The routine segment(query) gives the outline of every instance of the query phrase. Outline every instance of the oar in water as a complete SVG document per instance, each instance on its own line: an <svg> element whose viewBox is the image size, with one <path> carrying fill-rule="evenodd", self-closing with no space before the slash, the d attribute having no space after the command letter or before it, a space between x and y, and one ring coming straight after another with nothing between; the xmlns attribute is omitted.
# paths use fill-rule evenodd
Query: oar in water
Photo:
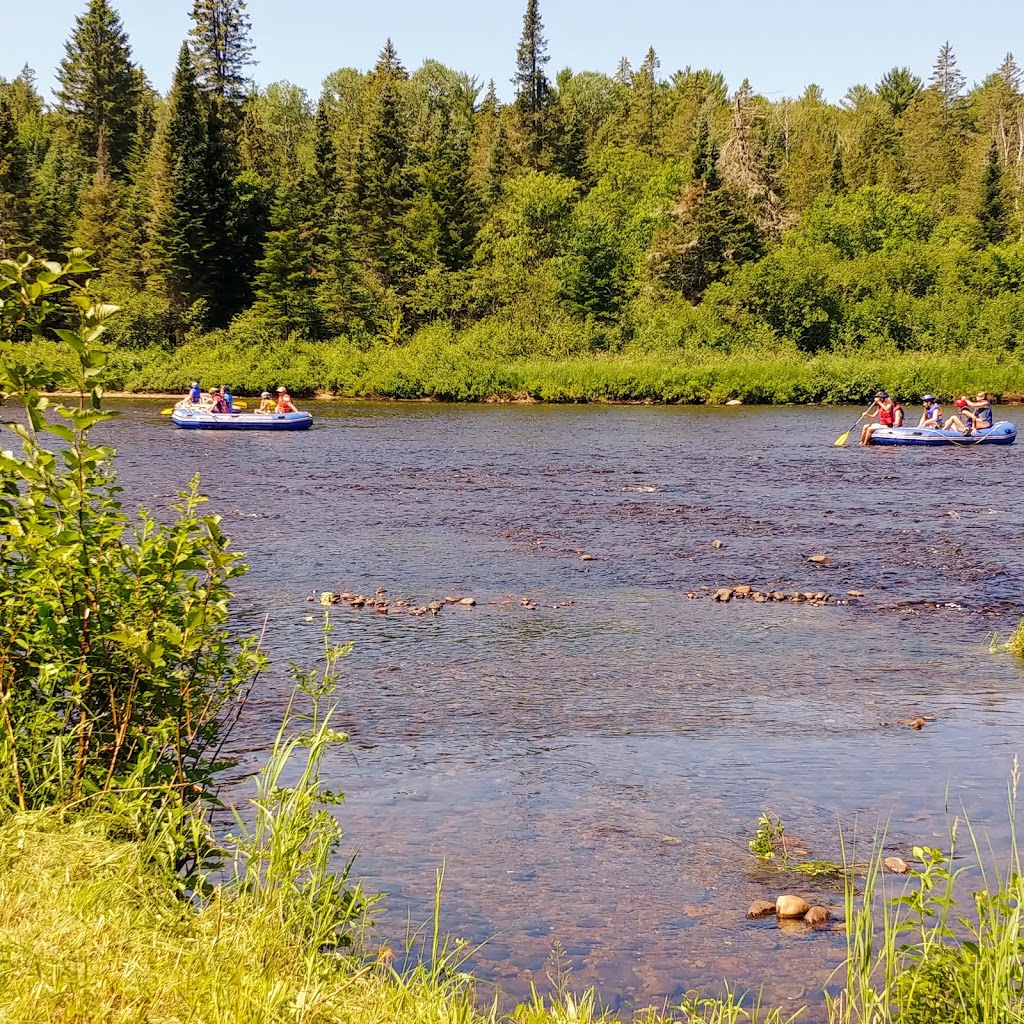
<svg viewBox="0 0 1024 1024"><path fill-rule="evenodd" d="M836 439L833 446L844 446L848 439L850 434L860 422L871 410L875 404L874 399L869 406L858 418L854 425Z"/></svg>

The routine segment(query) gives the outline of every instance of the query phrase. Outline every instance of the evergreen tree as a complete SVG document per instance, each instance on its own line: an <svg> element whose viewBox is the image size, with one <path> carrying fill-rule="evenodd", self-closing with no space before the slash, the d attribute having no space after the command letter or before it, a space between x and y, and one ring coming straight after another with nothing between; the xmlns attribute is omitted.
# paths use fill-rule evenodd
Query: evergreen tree
<svg viewBox="0 0 1024 1024"><path fill-rule="evenodd" d="M724 186L712 191L700 183L690 189L672 212L669 224L653 241L649 258L649 264L653 280L666 290L680 293L692 303L697 303L711 284L726 277L730 270L744 263L761 258L765 251L763 235L747 212L748 202L742 194Z"/></svg>
<svg viewBox="0 0 1024 1024"><path fill-rule="evenodd" d="M99 139L92 185L81 195L80 216L74 239L75 245L94 253L94 260L102 269L108 266L110 254L118 236L118 219L122 188L112 178L102 128Z"/></svg>
<svg viewBox="0 0 1024 1024"><path fill-rule="evenodd" d="M966 78L957 67L957 59L948 40L941 47L931 74L930 81L931 85L941 96L947 109L952 108L959 98L966 83Z"/></svg>
<svg viewBox="0 0 1024 1024"><path fill-rule="evenodd" d="M194 24L189 33L197 81L204 90L218 99L233 104L241 104L246 97L248 80L245 70L256 62L251 58L254 51L250 36L251 22L247 13L245 0L194 0L191 15Z"/></svg>
<svg viewBox="0 0 1024 1024"><path fill-rule="evenodd" d="M110 276L129 282L139 290L143 288L150 269L148 260L147 239L147 225L151 216L151 191L155 183L150 180L148 172L156 127L156 104L152 93L147 91L139 108L136 131L125 169L125 185L122 191L115 235L106 260L102 265Z"/></svg>
<svg viewBox="0 0 1024 1024"><path fill-rule="evenodd" d="M58 98L69 119L73 135L85 157L94 158L97 154L101 131L107 148L112 174L120 175L130 152L144 80L131 59L131 47L119 17L105 0L90 0L86 13L77 18L75 31L65 45L66 55L58 69Z"/></svg>
<svg viewBox="0 0 1024 1024"><path fill-rule="evenodd" d="M1000 78L1008 90L1013 93L1019 94L1024 74L1016 62L1014 56L1011 52L1007 52L1001 65L998 72Z"/></svg>
<svg viewBox="0 0 1024 1024"><path fill-rule="evenodd" d="M718 170L718 148L711 136L709 120L705 112L699 118L696 137L692 149L691 161L694 182L703 181L708 190L714 190L720 186L720 178Z"/></svg>
<svg viewBox="0 0 1024 1024"><path fill-rule="evenodd" d="M658 97L657 71L660 66L660 62L652 46L631 82L634 95L634 100L631 106L633 116L636 120L635 138L643 150L652 156L656 152L658 131L656 112Z"/></svg>
<svg viewBox="0 0 1024 1024"><path fill-rule="evenodd" d="M921 78L912 74L908 67L895 67L886 73L876 87L876 93L889 107L894 117L900 116L920 93L922 86Z"/></svg>
<svg viewBox="0 0 1024 1024"><path fill-rule="evenodd" d="M257 263L254 311L285 335L296 333L306 338L319 337L321 318L316 300L316 279L311 260L314 246L314 230L309 218L308 197L299 183L284 183L279 190L271 212L271 229L267 235L263 256Z"/></svg>
<svg viewBox="0 0 1024 1024"><path fill-rule="evenodd" d="M505 181L509 173L511 157L503 121L499 120L497 126L492 147L490 152L483 191L485 202L491 207L501 199Z"/></svg>
<svg viewBox="0 0 1024 1024"><path fill-rule="evenodd" d="M525 151L531 166L536 167L540 165L546 142L545 112L551 97L550 85L544 70L549 60L537 0L528 0L523 20L523 31L517 51L517 70L513 82L516 88L516 108L520 115L520 124L525 137Z"/></svg>
<svg viewBox="0 0 1024 1024"><path fill-rule="evenodd" d="M494 80L491 79L479 108L476 112L474 119L472 139L470 146L470 180L475 187L482 189L487 179L491 156L499 123L499 105Z"/></svg>
<svg viewBox="0 0 1024 1024"><path fill-rule="evenodd" d="M0 96L0 258L13 258L32 244L32 206L31 202L32 184L27 159L19 136L14 115L6 100Z"/></svg>
<svg viewBox="0 0 1024 1024"><path fill-rule="evenodd" d="M1009 220L1004 187L1002 170L996 145L994 140L990 146L981 185L981 201L978 215L987 241L992 244L998 243L1004 240L1008 232Z"/></svg>
<svg viewBox="0 0 1024 1024"><path fill-rule="evenodd" d="M182 44L168 103L166 129L161 139L163 169L166 179L166 192L158 210L151 241L155 276L178 314L183 315L201 300L208 305L212 295L211 262L217 239L209 233L208 191L210 150L208 109L197 84L188 45Z"/></svg>
<svg viewBox="0 0 1024 1024"><path fill-rule="evenodd" d="M61 126L56 133L36 176L34 209L35 223L32 233L40 249L51 257L59 257L69 249L78 218L80 195L88 187L89 175L88 162Z"/></svg>
<svg viewBox="0 0 1024 1024"><path fill-rule="evenodd" d="M404 279L405 243L401 228L402 219L409 208L413 193L413 182L409 170L409 136L403 109L401 86L407 75L389 38L371 77L371 107L358 159L356 196L361 239L369 262L385 287L400 285Z"/></svg>

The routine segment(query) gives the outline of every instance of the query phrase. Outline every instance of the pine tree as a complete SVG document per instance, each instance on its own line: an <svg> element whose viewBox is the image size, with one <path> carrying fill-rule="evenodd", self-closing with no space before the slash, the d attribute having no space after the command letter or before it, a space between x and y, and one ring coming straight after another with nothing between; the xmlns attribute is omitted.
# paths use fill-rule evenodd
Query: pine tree
<svg viewBox="0 0 1024 1024"><path fill-rule="evenodd" d="M995 244L1004 240L1008 232L1009 220L1001 166L995 140L990 146L981 186L981 202L978 216L988 243Z"/></svg>
<svg viewBox="0 0 1024 1024"><path fill-rule="evenodd" d="M505 180L508 176L511 157L505 130L504 123L499 119L495 133L493 145L490 152L483 192L485 202L489 205L494 205L501 199Z"/></svg>
<svg viewBox="0 0 1024 1024"><path fill-rule="evenodd" d="M958 100L963 89L966 84L966 78L957 67L957 60L950 44L947 40L941 48L932 71L930 82L932 87L936 89L943 99L946 109L952 108Z"/></svg>
<svg viewBox="0 0 1024 1024"><path fill-rule="evenodd" d="M516 105L525 139L525 150L531 166L538 167L541 163L546 141L545 111L550 101L551 91L544 69L549 60L537 0L528 0L523 20L523 31L517 51L517 71L512 81L516 88Z"/></svg>
<svg viewBox="0 0 1024 1024"><path fill-rule="evenodd" d="M194 24L189 33L197 81L204 90L221 101L240 105L246 97L248 80L245 70L256 62L251 58L254 51L250 36L251 22L247 13L245 0L194 0L191 16Z"/></svg>
<svg viewBox="0 0 1024 1024"><path fill-rule="evenodd" d="M886 73L876 87L876 93L889 107L894 117L900 116L920 93L922 86L921 78L912 74L908 67L895 67Z"/></svg>
<svg viewBox="0 0 1024 1024"><path fill-rule="evenodd" d="M13 258L33 243L32 230L31 177L25 152L18 134L14 115L6 100L0 96L0 258Z"/></svg>
<svg viewBox="0 0 1024 1024"><path fill-rule="evenodd" d="M75 245L94 253L94 262L103 269L108 266L110 254L118 237L118 217L121 198L121 187L112 179L104 135L101 128L98 145L92 184L81 196L80 215L74 238Z"/></svg>
<svg viewBox="0 0 1024 1024"><path fill-rule="evenodd" d="M209 132L207 107L196 81L189 48L182 44L169 98L166 129L159 141L162 148L161 160L166 178L166 190L156 214L151 243L155 276L178 314L182 315L201 299L208 303L212 293L211 260L216 241L208 231Z"/></svg>
<svg viewBox="0 0 1024 1024"><path fill-rule="evenodd" d="M90 0L86 13L76 19L76 29L65 45L66 54L56 74L60 85L57 95L69 119L73 135L83 154L91 159L96 156L102 130L113 175L120 176L130 151L142 89L143 78L131 59L131 47L119 17L105 0Z"/></svg>

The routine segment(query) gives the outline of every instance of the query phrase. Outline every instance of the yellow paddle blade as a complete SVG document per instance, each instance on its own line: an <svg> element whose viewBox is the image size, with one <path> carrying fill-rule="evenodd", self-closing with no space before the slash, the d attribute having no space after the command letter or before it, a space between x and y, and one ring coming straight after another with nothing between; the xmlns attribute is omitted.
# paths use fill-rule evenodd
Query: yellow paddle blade
<svg viewBox="0 0 1024 1024"><path fill-rule="evenodd" d="M165 408L160 411L160 415L170 415L174 412L173 408Z"/></svg>
<svg viewBox="0 0 1024 1024"><path fill-rule="evenodd" d="M233 400L233 407L239 409L248 409L248 403L244 400Z"/></svg>
<svg viewBox="0 0 1024 1024"><path fill-rule="evenodd" d="M834 446L844 446L849 437L851 430L848 430L839 436L834 443Z"/></svg>

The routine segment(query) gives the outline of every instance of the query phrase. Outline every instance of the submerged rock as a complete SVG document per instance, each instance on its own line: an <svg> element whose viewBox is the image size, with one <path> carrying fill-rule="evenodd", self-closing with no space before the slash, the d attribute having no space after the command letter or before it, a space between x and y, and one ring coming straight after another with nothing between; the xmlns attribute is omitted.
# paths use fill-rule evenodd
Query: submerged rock
<svg viewBox="0 0 1024 1024"><path fill-rule="evenodd" d="M729 588L721 588L712 595L712 600L716 602L727 603L733 598L733 590Z"/></svg>
<svg viewBox="0 0 1024 1024"><path fill-rule="evenodd" d="M894 856L884 858L883 864L886 868L893 873L898 874L907 874L909 871L909 865L902 858Z"/></svg>
<svg viewBox="0 0 1024 1024"><path fill-rule="evenodd" d="M757 899L752 902L746 913L747 919L762 919L770 916L774 916L776 912L776 905L769 901L762 899Z"/></svg>
<svg viewBox="0 0 1024 1024"><path fill-rule="evenodd" d="M820 906L811 906L804 916L804 920L813 928L820 928L825 926L831 919L831 913L827 908Z"/></svg>

